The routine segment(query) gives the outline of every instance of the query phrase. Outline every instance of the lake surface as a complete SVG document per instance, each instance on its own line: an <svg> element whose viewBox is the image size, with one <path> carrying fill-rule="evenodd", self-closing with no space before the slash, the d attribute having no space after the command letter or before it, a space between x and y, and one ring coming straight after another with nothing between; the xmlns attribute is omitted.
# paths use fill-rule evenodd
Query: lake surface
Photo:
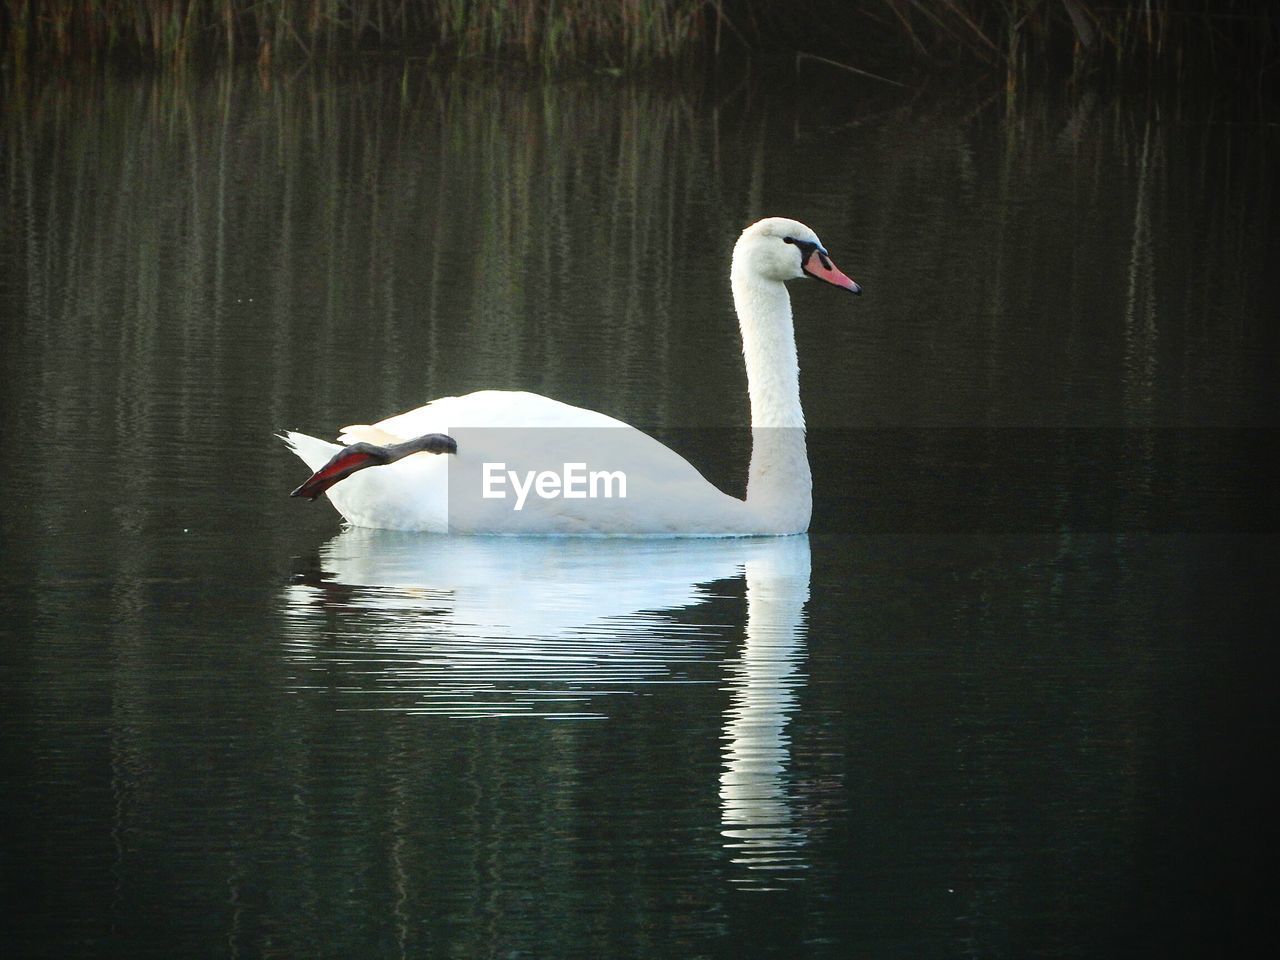
<svg viewBox="0 0 1280 960"><path fill-rule="evenodd" d="M2 703L6 957L1054 957L1236 955L1275 905L1274 666L1278 340L1276 127L1230 122L1210 108L1082 95L1065 103L834 87L768 90L750 83L683 91L596 78L547 86L370 70L336 77L227 74L206 82L108 81L11 88L0 125L0 536L0 699ZM727 281L728 253L744 224L777 213L810 223L866 296L792 284L816 502L810 535L769 541L493 540L344 529L330 505L288 499L307 471L271 434L290 427L324 436L443 396L484 388L531 389L645 426L739 496L749 448L745 378Z"/></svg>

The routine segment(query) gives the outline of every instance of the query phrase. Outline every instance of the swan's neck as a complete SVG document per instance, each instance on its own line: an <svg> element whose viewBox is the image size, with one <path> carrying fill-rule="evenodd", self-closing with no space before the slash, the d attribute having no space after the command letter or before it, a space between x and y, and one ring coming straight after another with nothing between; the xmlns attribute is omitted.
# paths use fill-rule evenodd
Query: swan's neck
<svg viewBox="0 0 1280 960"><path fill-rule="evenodd" d="M763 520L768 532L790 533L806 531L811 513L811 479L804 434L804 417L800 402L798 364L789 295L783 283L735 269L732 276L733 295L741 327L751 409L753 448L747 488L747 506Z"/></svg>

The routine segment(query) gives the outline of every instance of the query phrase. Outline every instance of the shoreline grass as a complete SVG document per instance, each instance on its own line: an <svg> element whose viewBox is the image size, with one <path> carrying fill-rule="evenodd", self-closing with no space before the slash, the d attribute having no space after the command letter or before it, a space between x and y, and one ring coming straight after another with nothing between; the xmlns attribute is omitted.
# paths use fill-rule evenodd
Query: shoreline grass
<svg viewBox="0 0 1280 960"><path fill-rule="evenodd" d="M203 61L256 61L265 68L277 63L328 58L369 51L395 52L445 58L496 57L547 67L581 61L620 66L679 59L702 43L715 5L701 0L351 0L1 0L0 23L5 58L17 70L79 61L112 62L177 71Z"/></svg>
<svg viewBox="0 0 1280 960"><path fill-rule="evenodd" d="M1041 75L1071 78L1096 69L1177 79L1202 71L1261 86L1280 78L1280 6L1257 0L810 0L802 5L776 0L0 0L0 63L16 74L54 71L78 64L122 66L134 69L182 72L197 66L252 61L262 68L376 52L444 62L483 59L555 72L585 67L616 71L730 58L798 65L805 58L883 80L892 72L936 72L967 64L1002 72L1010 90Z"/></svg>

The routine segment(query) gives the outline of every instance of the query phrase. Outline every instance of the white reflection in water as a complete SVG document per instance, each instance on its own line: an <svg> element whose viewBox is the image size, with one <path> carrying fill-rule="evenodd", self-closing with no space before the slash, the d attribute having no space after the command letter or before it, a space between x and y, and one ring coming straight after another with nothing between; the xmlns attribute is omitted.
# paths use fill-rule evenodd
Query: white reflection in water
<svg viewBox="0 0 1280 960"><path fill-rule="evenodd" d="M459 717L535 716L562 719L601 718L593 704L608 694L634 692L643 684L691 682L690 673L724 658L723 630L681 623L674 614L712 599L709 584L746 575L747 617L741 655L725 664L730 701L722 722L723 768L719 785L722 833L732 860L760 873L742 881L759 887L804 866L797 852L805 837L795 822L790 786L790 740L787 729L803 674L804 607L809 595L810 551L807 537L744 539L630 539L450 537L349 528L321 547L316 568L285 589L286 644L298 671L297 689L334 691L351 701L344 709L385 709Z"/></svg>
<svg viewBox="0 0 1280 960"><path fill-rule="evenodd" d="M805 865L798 852L805 839L802 830L795 825L789 779L790 739L785 729L795 708L796 690L805 678L799 667L803 653L804 607L809 595L810 555L806 542L802 549L782 550L753 559L746 567L747 622L742 657L729 665L731 701L725 715L723 736L725 764L720 783L722 832L735 860L754 871L770 871L776 880ZM756 879L743 882L767 886Z"/></svg>

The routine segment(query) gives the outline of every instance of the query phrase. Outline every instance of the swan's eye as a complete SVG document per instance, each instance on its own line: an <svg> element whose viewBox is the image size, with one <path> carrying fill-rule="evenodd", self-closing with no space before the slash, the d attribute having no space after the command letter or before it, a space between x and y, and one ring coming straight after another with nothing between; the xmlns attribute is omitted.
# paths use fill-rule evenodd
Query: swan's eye
<svg viewBox="0 0 1280 960"><path fill-rule="evenodd" d="M809 241L801 240L788 236L783 238L783 242L797 246L800 252L802 266L807 263L809 259L818 247L816 243Z"/></svg>

